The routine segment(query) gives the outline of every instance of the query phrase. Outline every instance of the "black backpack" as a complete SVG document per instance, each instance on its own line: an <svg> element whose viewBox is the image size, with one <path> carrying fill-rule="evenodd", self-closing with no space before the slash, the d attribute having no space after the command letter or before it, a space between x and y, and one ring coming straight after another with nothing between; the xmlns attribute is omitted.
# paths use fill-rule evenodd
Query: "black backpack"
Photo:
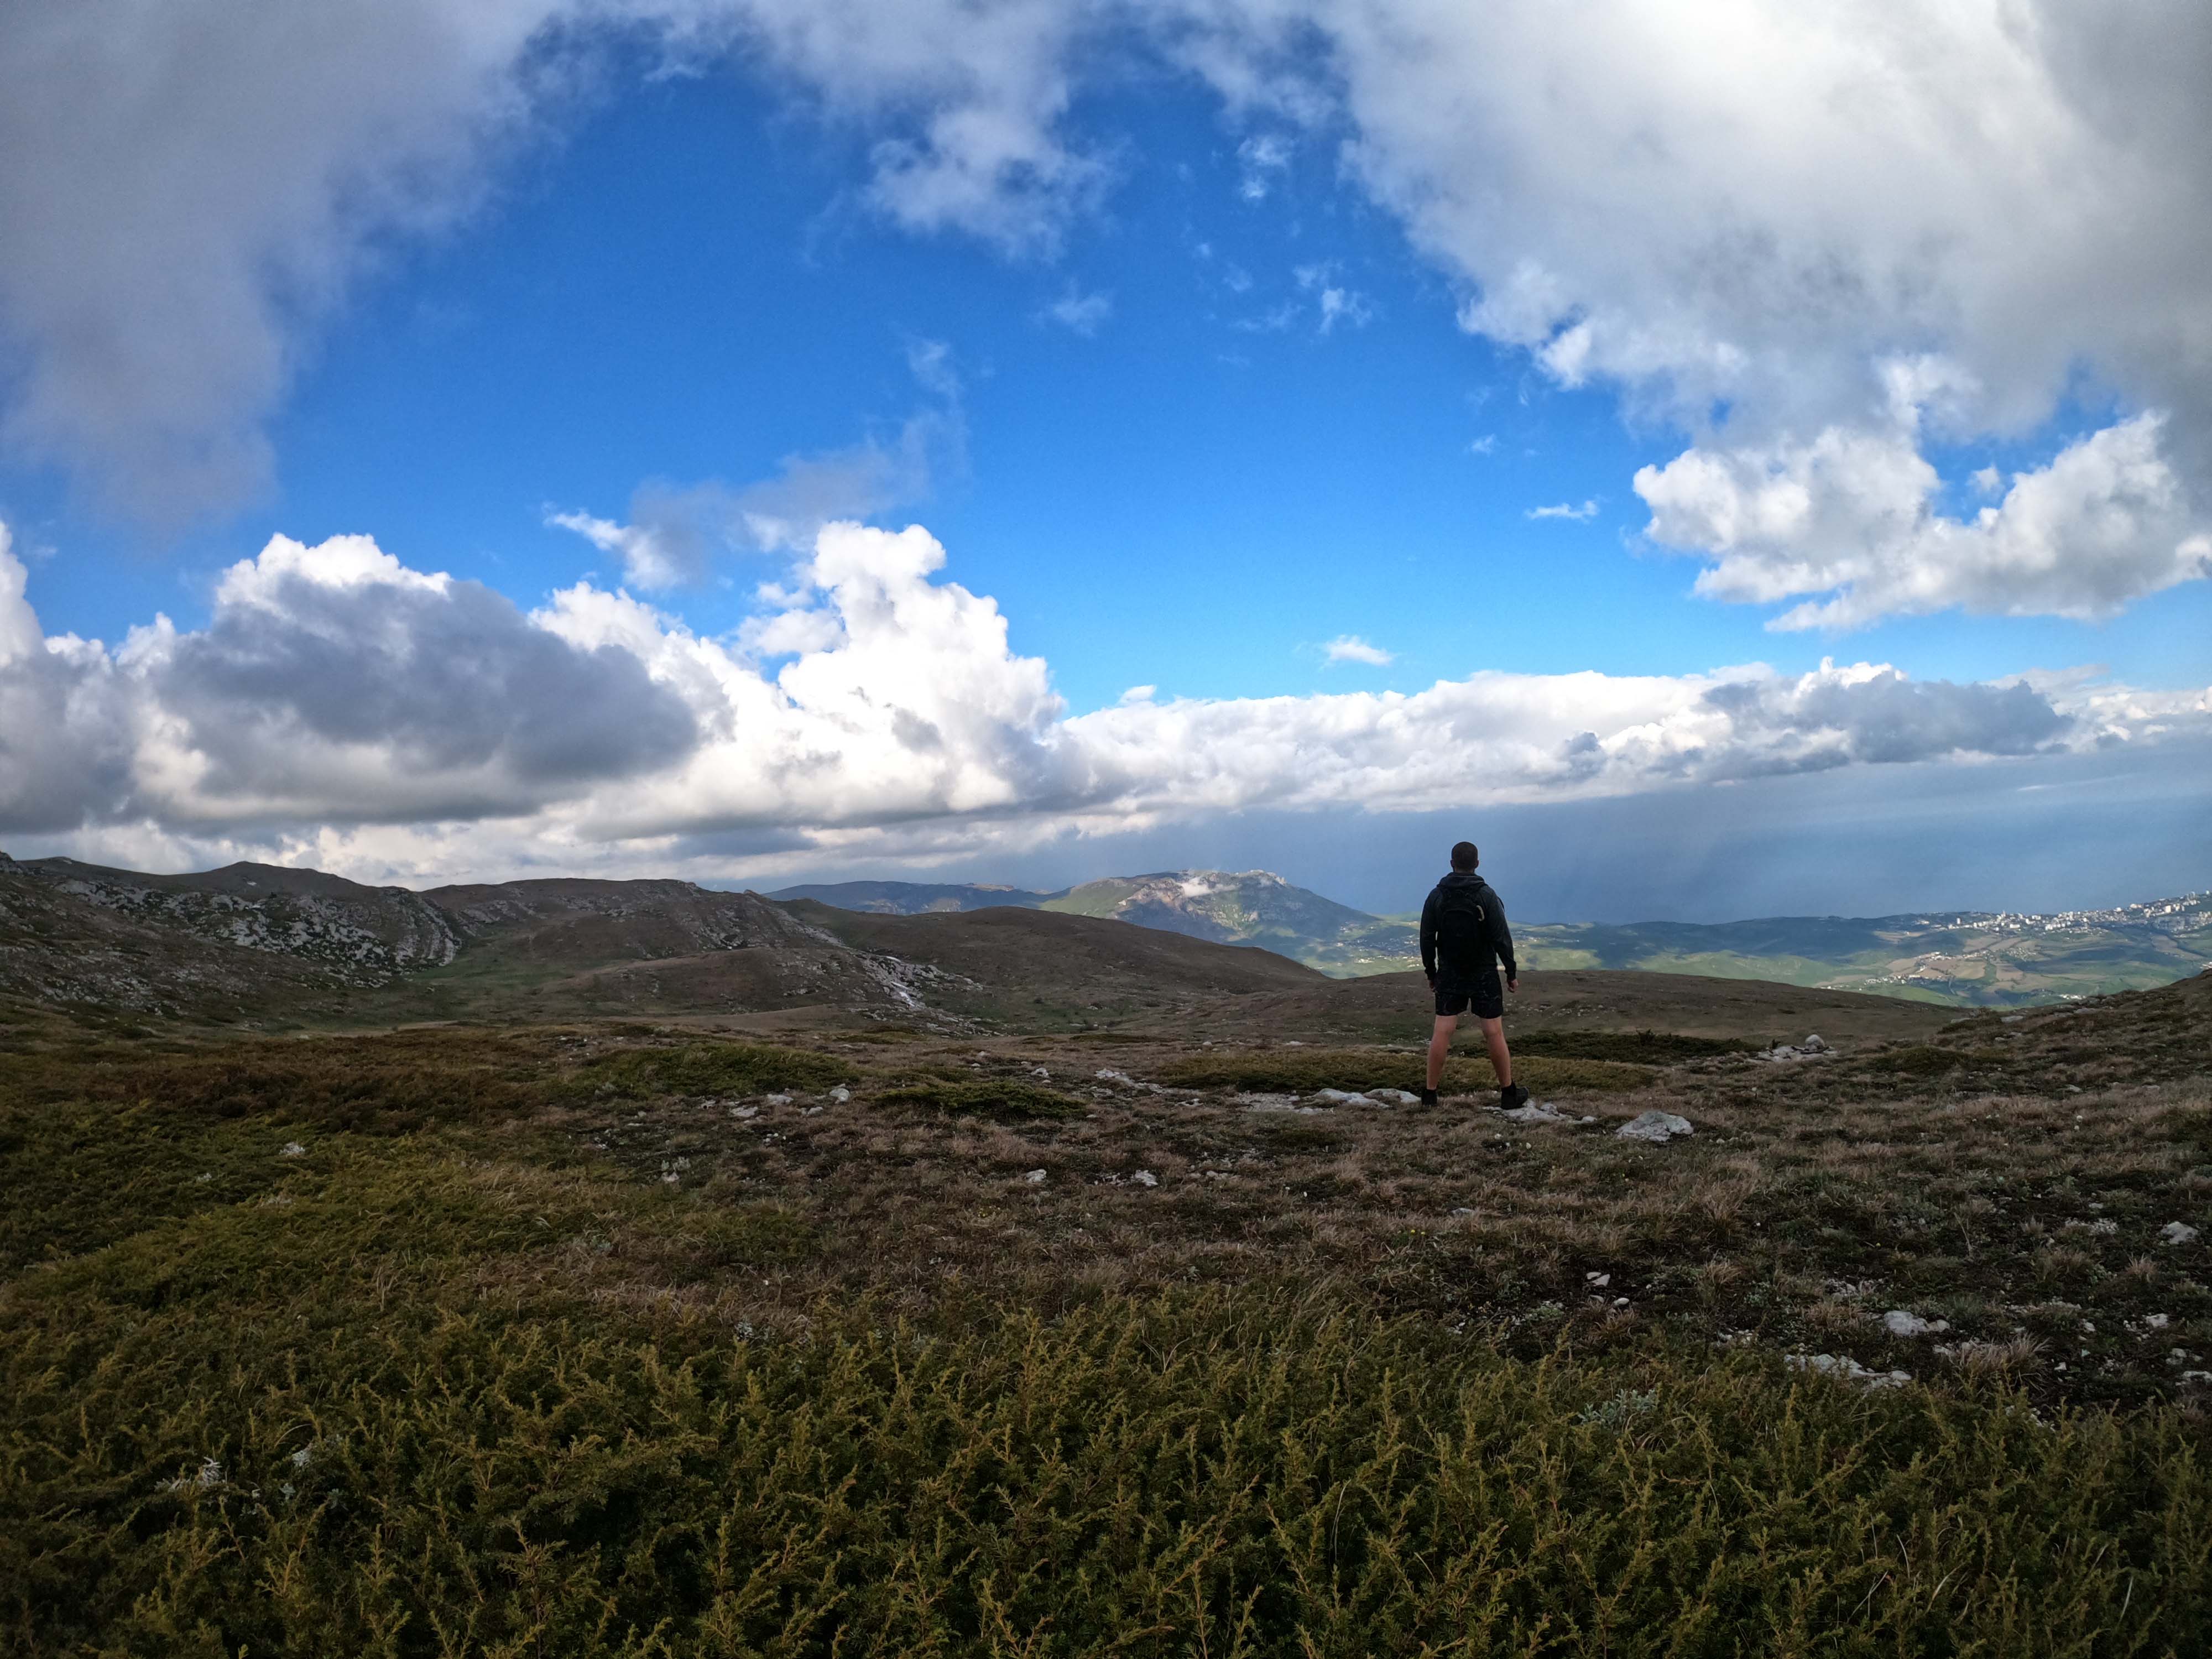
<svg viewBox="0 0 2212 1659"><path fill-rule="evenodd" d="M1440 966L1466 971L1474 971L1481 962L1486 939L1486 912L1481 896L1486 890L1478 884L1455 883L1438 887L1437 940Z"/></svg>

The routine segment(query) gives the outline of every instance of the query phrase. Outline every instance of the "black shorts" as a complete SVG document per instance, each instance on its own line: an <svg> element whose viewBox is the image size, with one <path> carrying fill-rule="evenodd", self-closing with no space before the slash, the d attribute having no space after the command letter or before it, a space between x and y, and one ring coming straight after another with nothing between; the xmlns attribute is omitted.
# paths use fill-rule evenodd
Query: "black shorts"
<svg viewBox="0 0 2212 1659"><path fill-rule="evenodd" d="M1439 1017L1454 1017L1470 1009L1480 1019L1499 1019L1504 1014L1504 990L1499 976L1494 969L1471 978L1451 981L1439 979L1435 985L1435 1013Z"/></svg>

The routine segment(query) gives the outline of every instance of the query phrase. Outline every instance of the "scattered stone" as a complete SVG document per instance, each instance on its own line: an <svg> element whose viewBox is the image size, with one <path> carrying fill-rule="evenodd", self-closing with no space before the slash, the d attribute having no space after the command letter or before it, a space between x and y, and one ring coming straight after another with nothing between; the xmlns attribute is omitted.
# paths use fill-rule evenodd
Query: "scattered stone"
<svg viewBox="0 0 2212 1659"><path fill-rule="evenodd" d="M758 1106L750 1104L731 1107L729 1115L732 1119L742 1121L750 1121L757 1117L760 1109Z"/></svg>
<svg viewBox="0 0 2212 1659"><path fill-rule="evenodd" d="M813 1115L821 1114L825 1109L819 1105L805 1107L802 1110L802 1115Z"/></svg>
<svg viewBox="0 0 2212 1659"><path fill-rule="evenodd" d="M1027 1172L1023 1178L1026 1183L1042 1185L1047 1181L1048 1172L1042 1169L1036 1169Z"/></svg>
<svg viewBox="0 0 2212 1659"><path fill-rule="evenodd" d="M1586 1124L1595 1121L1593 1117L1575 1115L1560 1112L1551 1103L1533 1103L1501 1114L1507 1121L1524 1124ZM1680 1133L1691 1133L1686 1124Z"/></svg>
<svg viewBox="0 0 2212 1659"><path fill-rule="evenodd" d="M2169 1246L2182 1246L2196 1243L2199 1237L2198 1229L2177 1220L2166 1223L2160 1231L2160 1243Z"/></svg>
<svg viewBox="0 0 2212 1659"><path fill-rule="evenodd" d="M1299 1104L1296 1095L1287 1094L1253 1093L1237 1096L1238 1102L1248 1110L1258 1112L1278 1112L1311 1115L1329 1109L1324 1107Z"/></svg>
<svg viewBox="0 0 2212 1659"><path fill-rule="evenodd" d="M302 1144L295 1140L286 1143L278 1154L279 1158L294 1158L304 1156L307 1149Z"/></svg>
<svg viewBox="0 0 2212 1659"><path fill-rule="evenodd" d="M1901 1370L1874 1371L1849 1357L1824 1354L1785 1354L1784 1362L1794 1369L1806 1370L1871 1389L1885 1389L1902 1386L1912 1381L1910 1373Z"/></svg>
<svg viewBox="0 0 2212 1659"><path fill-rule="evenodd" d="M1050 1074L1047 1067L1040 1066L1032 1068L1032 1075L1042 1080L1048 1080Z"/></svg>
<svg viewBox="0 0 2212 1659"><path fill-rule="evenodd" d="M1470 1217L1478 1213L1475 1210L1468 1206L1455 1206L1448 1212L1452 1217Z"/></svg>
<svg viewBox="0 0 2212 1659"><path fill-rule="evenodd" d="M2158 1330L2166 1328L2171 1321L2169 1316L2164 1313L2153 1313L2144 1316L2143 1324L2150 1330Z"/></svg>
<svg viewBox="0 0 2212 1659"><path fill-rule="evenodd" d="M1594 1288L1601 1289L1609 1287L1611 1281L1610 1273L1592 1272L1585 1272L1585 1281Z"/></svg>
<svg viewBox="0 0 2212 1659"><path fill-rule="evenodd" d="M1308 1097L1312 1102L1326 1105L1373 1105L1378 1103L1366 1095L1334 1089L1325 1088L1316 1091Z"/></svg>
<svg viewBox="0 0 2212 1659"><path fill-rule="evenodd" d="M1159 1184L1158 1176L1148 1170L1138 1170L1130 1178L1131 1183L1147 1188L1156 1188Z"/></svg>
<svg viewBox="0 0 2212 1659"><path fill-rule="evenodd" d="M1891 1335L1903 1339L1911 1339L1948 1332L1951 1328L1948 1322L1941 1320L1926 1320L1905 1310L1891 1310L1882 1316L1883 1325Z"/></svg>
<svg viewBox="0 0 2212 1659"><path fill-rule="evenodd" d="M833 1103L842 1104L849 1102L852 1097L850 1089L843 1085L838 1085L830 1090L828 1098Z"/></svg>
<svg viewBox="0 0 2212 1659"><path fill-rule="evenodd" d="M1364 1091L1367 1098L1377 1103L1398 1106L1412 1106L1419 1104L1420 1096L1412 1091L1392 1088L1370 1088Z"/></svg>
<svg viewBox="0 0 2212 1659"><path fill-rule="evenodd" d="M767 1104L773 1105L784 1105L791 1103L793 1096L788 1092L770 1093L764 1097Z"/></svg>
<svg viewBox="0 0 2212 1659"><path fill-rule="evenodd" d="M1808 1055L1822 1054L1829 1052L1829 1047L1818 1034L1812 1034L1799 1046L1801 1053Z"/></svg>
<svg viewBox="0 0 2212 1659"><path fill-rule="evenodd" d="M1694 1135L1695 1131L1688 1120L1675 1115L1654 1109L1645 1111L1615 1131L1617 1137L1640 1140L1656 1145L1664 1144L1673 1137Z"/></svg>

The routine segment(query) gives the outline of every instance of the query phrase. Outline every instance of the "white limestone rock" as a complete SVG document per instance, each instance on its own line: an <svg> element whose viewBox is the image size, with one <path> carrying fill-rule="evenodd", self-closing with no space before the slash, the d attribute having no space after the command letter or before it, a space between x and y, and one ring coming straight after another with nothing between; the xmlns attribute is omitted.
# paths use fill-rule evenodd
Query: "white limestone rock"
<svg viewBox="0 0 2212 1659"><path fill-rule="evenodd" d="M1885 1389L1902 1386L1912 1380L1910 1373L1902 1370L1873 1371L1850 1357L1822 1354L1785 1354L1785 1363L1792 1367L1870 1389Z"/></svg>
<svg viewBox="0 0 2212 1659"><path fill-rule="evenodd" d="M1676 1136L1690 1137L1696 1132L1689 1121L1676 1115L1653 1109L1645 1111L1615 1131L1617 1137L1639 1140L1656 1145L1662 1145Z"/></svg>
<svg viewBox="0 0 2212 1659"><path fill-rule="evenodd" d="M1929 1321L1905 1310L1890 1310L1882 1316L1883 1326L1891 1335L1903 1339L1912 1339L1948 1332L1951 1328L1948 1322L1938 1320Z"/></svg>

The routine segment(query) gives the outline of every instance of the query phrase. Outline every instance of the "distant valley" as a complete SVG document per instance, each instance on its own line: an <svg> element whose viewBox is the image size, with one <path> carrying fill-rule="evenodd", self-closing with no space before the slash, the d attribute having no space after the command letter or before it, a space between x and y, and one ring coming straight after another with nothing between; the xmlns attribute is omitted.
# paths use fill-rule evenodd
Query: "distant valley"
<svg viewBox="0 0 2212 1659"><path fill-rule="evenodd" d="M1534 969L1609 969L1767 980L1814 988L1855 990L1960 1006L2016 1006L2161 985L2203 969L2212 960L2212 892L2106 908L2038 915L1940 911L1874 918L1786 917L1723 923L1515 923L1523 964ZM997 886L861 882L784 889L769 897L810 900L846 909L892 915L1009 906L1105 917L1224 943L1261 946L1339 978L1418 969L1417 917L1373 915L1334 902L1267 872L1185 871L1103 879L1049 894Z"/></svg>

